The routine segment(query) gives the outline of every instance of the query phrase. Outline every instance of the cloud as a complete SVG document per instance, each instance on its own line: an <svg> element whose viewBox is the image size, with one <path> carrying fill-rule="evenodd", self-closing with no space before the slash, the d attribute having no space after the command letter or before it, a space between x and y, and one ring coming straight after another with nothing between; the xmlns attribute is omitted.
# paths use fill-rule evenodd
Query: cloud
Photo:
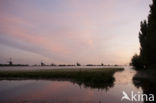
<svg viewBox="0 0 156 103"><path fill-rule="evenodd" d="M61 2L57 1L41 1L31 1L25 0L21 1L17 0L8 2L8 1L1 0L0 4L4 6L0 6L1 10L0 21L0 42L5 45L31 52L41 55L54 60L61 61L69 63L79 61L86 63L97 63L102 62L109 63L107 62L118 63L128 63L130 55L137 51L138 47L137 36L139 29L139 23L147 14L148 9L143 7L139 2L141 2L147 5L147 0L146 2L133 0L129 1L119 0L97 0L99 1L91 0L66 0ZM120 50L123 50L124 55L121 55ZM118 58L123 58L120 62ZM110 57L114 56L114 58Z"/></svg>

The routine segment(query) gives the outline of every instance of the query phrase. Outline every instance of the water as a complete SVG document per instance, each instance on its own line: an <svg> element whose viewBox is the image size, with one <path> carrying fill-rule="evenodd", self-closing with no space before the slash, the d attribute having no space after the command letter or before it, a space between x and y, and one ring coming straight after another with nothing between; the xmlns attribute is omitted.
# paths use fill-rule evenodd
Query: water
<svg viewBox="0 0 156 103"><path fill-rule="evenodd" d="M0 67L0 72L1 70L6 71L4 70L8 71L7 70L11 71L18 70L33 70L48 69L85 69L100 68L122 68L122 66L3 66L5 67Z"/></svg>
<svg viewBox="0 0 156 103"><path fill-rule="evenodd" d="M124 101L121 101L122 94L122 90L129 94L132 91L136 93L139 91L142 93L144 91L140 88L136 88L133 83L132 79L136 72L129 67L125 67L125 70L121 72L117 72L114 74L115 80L115 81L116 82L112 83L112 86L104 88L95 88L87 87L83 85L79 85L79 84L68 81L62 81L42 80L1 80L0 83L0 103L125 103ZM127 101L125 102L128 103Z"/></svg>

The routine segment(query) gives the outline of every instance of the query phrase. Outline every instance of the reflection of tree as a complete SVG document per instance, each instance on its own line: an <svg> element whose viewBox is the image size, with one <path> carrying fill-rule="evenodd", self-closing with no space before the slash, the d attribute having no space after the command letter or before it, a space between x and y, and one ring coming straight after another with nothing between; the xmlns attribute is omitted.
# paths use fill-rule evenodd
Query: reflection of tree
<svg viewBox="0 0 156 103"><path fill-rule="evenodd" d="M114 82L115 80L113 76L113 79L111 81L107 82L95 83L97 82L87 82L79 80L71 80L71 82L78 84L80 87L83 86L87 88L89 87L90 88L105 89L107 91L114 86Z"/></svg>
<svg viewBox="0 0 156 103"><path fill-rule="evenodd" d="M49 79L54 80L52 79L59 80L65 80L70 81L77 84L82 85L86 87L94 88L105 89L107 90L114 85L115 78L113 76L115 72L123 71L123 69L121 68L109 68L107 69L64 69L50 70L46 70L28 71L13 71L15 72L9 71L2 71L0 72L0 76L1 78L10 79L29 79Z"/></svg>
<svg viewBox="0 0 156 103"><path fill-rule="evenodd" d="M70 81L79 85L80 87L83 86L87 88L89 87L90 88L105 89L107 91L114 86L115 79L113 75L114 75L115 71L106 72L102 72L103 71L99 72L89 72L84 74L82 73L83 74L80 73L78 78L71 78ZM119 72L124 70L117 70Z"/></svg>
<svg viewBox="0 0 156 103"><path fill-rule="evenodd" d="M144 94L149 94L147 95L152 94L156 95L156 85L155 81L156 77L150 77L144 73L140 71L139 70L133 78L133 83L137 88L141 87L143 91ZM145 103L148 103L148 101L145 101Z"/></svg>

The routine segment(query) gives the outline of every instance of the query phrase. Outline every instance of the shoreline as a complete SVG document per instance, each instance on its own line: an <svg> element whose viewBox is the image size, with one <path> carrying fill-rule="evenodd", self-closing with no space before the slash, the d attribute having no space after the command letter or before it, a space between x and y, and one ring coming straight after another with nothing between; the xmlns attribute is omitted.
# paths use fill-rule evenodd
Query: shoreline
<svg viewBox="0 0 156 103"><path fill-rule="evenodd" d="M43 70L33 70L26 71L22 70L10 71L0 71L0 80L25 80L29 79L38 80L57 80L70 81L74 83L81 84L79 85L83 84L88 87L97 88L104 88L113 86L114 80L115 82L114 73L119 72L124 70L124 68L113 68L97 69L93 68L95 69L59 69Z"/></svg>

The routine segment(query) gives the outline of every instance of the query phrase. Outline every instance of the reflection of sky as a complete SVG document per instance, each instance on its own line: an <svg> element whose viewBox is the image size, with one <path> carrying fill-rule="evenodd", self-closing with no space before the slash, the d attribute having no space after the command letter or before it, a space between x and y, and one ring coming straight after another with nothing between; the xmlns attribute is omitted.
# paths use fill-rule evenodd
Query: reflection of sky
<svg viewBox="0 0 156 103"><path fill-rule="evenodd" d="M12 57L16 63L38 63L42 60L48 63L54 62L55 63L74 63L78 61L81 63L100 63L102 62L108 64L108 63L127 64L134 53L138 53L139 47L138 39L139 25L140 21L146 19L149 10L149 6L148 6L151 2L151 0L98 0L99 1L91 0L61 0L63 1L55 0L0 0L0 49L0 63L5 63L8 59L8 58Z"/></svg>
<svg viewBox="0 0 156 103"><path fill-rule="evenodd" d="M113 102L119 103L121 102L122 92L123 90L127 92L127 93L131 93L131 91L134 91L136 93L139 91L143 92L142 91L141 89L137 89L134 85L130 83L129 85L116 85L115 87L109 89L108 91L100 89L99 91L98 89L84 88L82 85L81 89L77 84L70 83L72 82L62 81L56 81L32 80L25 80L21 81L0 81L0 84L3 84L7 87L3 88L0 88L1 93L0 96L0 102L38 102L36 103L41 102L51 103L49 102L58 103L89 103L99 103L99 101L106 103L115 103Z"/></svg>

